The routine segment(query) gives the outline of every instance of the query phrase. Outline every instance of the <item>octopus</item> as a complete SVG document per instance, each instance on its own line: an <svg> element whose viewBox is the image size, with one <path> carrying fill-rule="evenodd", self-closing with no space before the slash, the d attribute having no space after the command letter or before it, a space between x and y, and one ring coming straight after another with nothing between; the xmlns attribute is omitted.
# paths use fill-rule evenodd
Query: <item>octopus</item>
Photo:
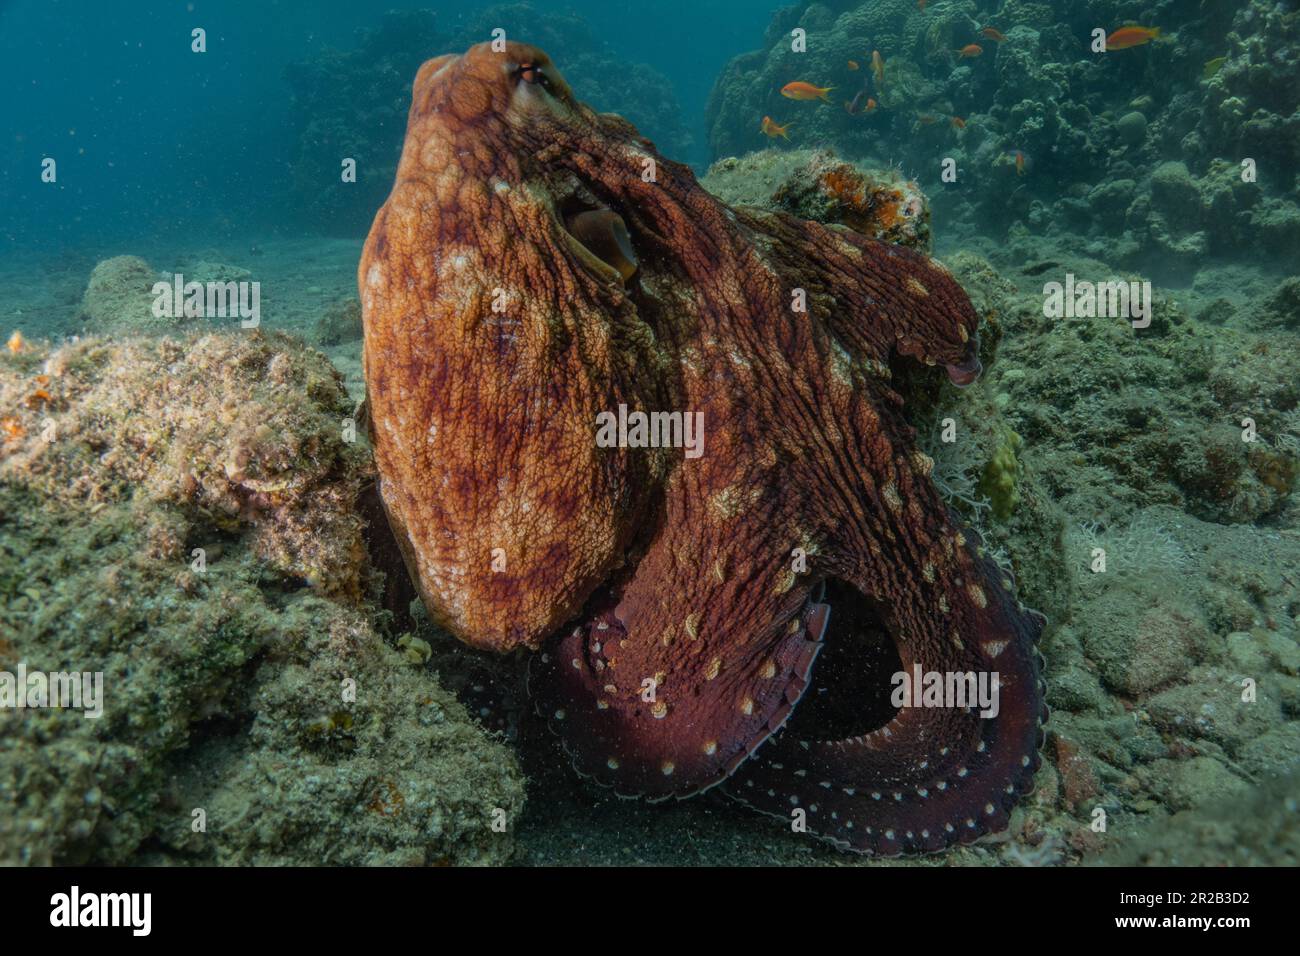
<svg viewBox="0 0 1300 956"><path fill-rule="evenodd" d="M395 186L374 220L359 265L368 415L383 508L417 592L434 621L470 646L503 653L529 650L528 694L581 774L627 797L684 798L712 788L847 850L882 856L939 851L1007 828L1011 811L1032 786L1046 718L1038 641L1044 619L1017 602L1013 583L937 493L893 377L898 364L940 368L960 387L979 376L977 313L951 273L919 252L781 213L729 207L705 191L688 168L665 158L624 119L580 104L545 52L511 41L434 58L418 69ZM854 725L867 703L857 690L836 705L849 720L786 728L827 646L849 661L886 648L901 676L991 680L998 702L992 713L968 695L923 695ZM843 602L872 626L838 632L831 605Z"/></svg>

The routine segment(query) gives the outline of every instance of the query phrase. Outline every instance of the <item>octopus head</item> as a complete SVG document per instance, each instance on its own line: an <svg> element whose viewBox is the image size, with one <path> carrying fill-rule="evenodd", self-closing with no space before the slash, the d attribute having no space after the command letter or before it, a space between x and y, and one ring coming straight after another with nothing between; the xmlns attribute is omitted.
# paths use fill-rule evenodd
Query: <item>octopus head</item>
<svg viewBox="0 0 1300 956"><path fill-rule="evenodd" d="M565 80L544 52L522 43L484 44L425 62L415 79L406 139L393 190L373 224L359 267L367 389L383 502L421 596L434 619L469 644L495 650L540 646L620 566L662 469L663 452L597 446L598 416L618 407L655 408L659 349L625 284L640 268L629 230L611 204L627 172L638 138L625 122L600 115L575 100ZM613 173L614 157L622 157L622 173Z"/></svg>
<svg viewBox="0 0 1300 956"><path fill-rule="evenodd" d="M577 100L557 67L544 51L521 42L480 43L463 54L444 55L426 62L418 72L413 89L408 141L420 144L419 160L432 169L445 168L449 161L483 169L494 167L501 182L527 180L531 196L543 199L550 217L563 231L581 265L602 280L627 280L637 271L638 261L626 223L590 187L593 173L606 178L628 168L625 162L610 162L612 152L592 157L603 148L622 153L627 141L637 138L634 129L615 116L601 116ZM585 177L574 173L575 153L588 158Z"/></svg>
<svg viewBox="0 0 1300 956"><path fill-rule="evenodd" d="M510 42L499 45L484 43L471 47L465 54L448 54L431 59L421 66L414 81L411 119L444 114L460 130L466 122L499 122L525 130L543 113L564 120L583 108L577 102L560 72L543 51L522 43Z"/></svg>

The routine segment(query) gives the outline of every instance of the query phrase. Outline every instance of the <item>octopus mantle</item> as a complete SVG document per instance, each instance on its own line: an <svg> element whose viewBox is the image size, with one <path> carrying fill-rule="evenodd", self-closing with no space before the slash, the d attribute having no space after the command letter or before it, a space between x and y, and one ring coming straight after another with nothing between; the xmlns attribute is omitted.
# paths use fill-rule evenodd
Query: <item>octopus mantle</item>
<svg viewBox="0 0 1300 956"><path fill-rule="evenodd" d="M899 355L944 368L958 385L975 379L978 316L948 271L922 255L840 228L724 205L704 191L687 168L665 159L624 120L580 105L544 52L516 43L433 59L418 71L396 186L376 217L359 266L368 401L383 504L421 598L437 622L471 645L495 650L536 649L529 688L581 773L626 794L681 798L724 782L729 795L852 850L882 854L933 851L1003 828L1036 770L1044 708L1036 643L1042 620L1017 604L1010 582L943 505L890 380L889 362ZM995 676L1001 693L996 716L981 716L977 704L894 708L876 728L832 738L779 733L807 688L820 649L838 639L823 592L857 594L891 641L902 671ZM703 415L703 455L689 458L680 448L600 447L597 417L621 408Z"/></svg>

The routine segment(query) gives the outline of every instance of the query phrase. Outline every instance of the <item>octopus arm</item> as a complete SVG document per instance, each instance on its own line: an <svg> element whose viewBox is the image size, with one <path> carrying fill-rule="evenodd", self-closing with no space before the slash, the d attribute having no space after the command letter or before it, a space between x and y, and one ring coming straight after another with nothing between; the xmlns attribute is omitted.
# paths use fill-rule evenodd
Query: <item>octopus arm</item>
<svg viewBox="0 0 1300 956"><path fill-rule="evenodd" d="M1015 804L1032 788L1047 715L1038 642L1044 619L1017 603L1009 577L989 559L980 556L970 533L951 525L929 540L938 542L935 563L917 565L900 554L874 561L850 562L838 570L847 581L882 602L886 626L896 641L903 674L919 690L915 678L935 674L942 683L973 692L966 699L944 696L928 702L918 694L874 731L840 739L814 739L783 732L728 782L727 794L757 809L790 820L793 809L803 808L809 830L844 848L875 855L933 852L1005 829ZM997 690L993 698L975 699L978 686ZM952 546L952 556L943 562L944 540Z"/></svg>
<svg viewBox="0 0 1300 956"><path fill-rule="evenodd" d="M929 364L971 368L976 356L979 318L957 281L941 263L915 250L866 237L843 226L828 226L776 213L760 214L748 209L742 214L749 228L763 234L765 255L774 271L791 287L806 291L809 308L855 358L886 361L894 351Z"/></svg>

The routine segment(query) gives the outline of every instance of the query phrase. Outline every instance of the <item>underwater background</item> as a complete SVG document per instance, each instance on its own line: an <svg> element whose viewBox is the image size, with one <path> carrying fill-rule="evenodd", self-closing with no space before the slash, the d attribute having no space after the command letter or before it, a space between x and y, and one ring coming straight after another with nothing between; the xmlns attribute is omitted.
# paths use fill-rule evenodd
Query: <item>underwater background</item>
<svg viewBox="0 0 1300 956"><path fill-rule="evenodd" d="M393 184L415 72L424 60L490 39L494 27L547 51L581 101L625 117L722 200L835 223L934 254L953 272L984 319L983 377L968 389L919 384L907 407L940 489L1050 623L1042 642L1051 715L1036 788L997 839L904 863L981 865L1132 864L1295 864L1300 853L1300 504L1300 11L1287 0L833 0L784 6L749 0L480 3L96 3L0 1L0 290L0 670L103 672L103 717L65 710L0 708L0 863L185 864L862 864L713 793L663 806L621 801L576 778L519 690L524 662L469 653L416 610L409 624L383 608L384 571L369 560L365 492L375 475L363 429L349 433L364 394L356 271L365 234ZM153 286L183 280L260 283L260 324L155 315ZM1047 315L1048 284L1150 282L1150 324L1138 329L1125 317ZM1100 55L1089 44L1132 25L1160 30ZM368 689L364 708L338 698L341 679ZM829 92L797 100L780 91L798 81Z"/></svg>

